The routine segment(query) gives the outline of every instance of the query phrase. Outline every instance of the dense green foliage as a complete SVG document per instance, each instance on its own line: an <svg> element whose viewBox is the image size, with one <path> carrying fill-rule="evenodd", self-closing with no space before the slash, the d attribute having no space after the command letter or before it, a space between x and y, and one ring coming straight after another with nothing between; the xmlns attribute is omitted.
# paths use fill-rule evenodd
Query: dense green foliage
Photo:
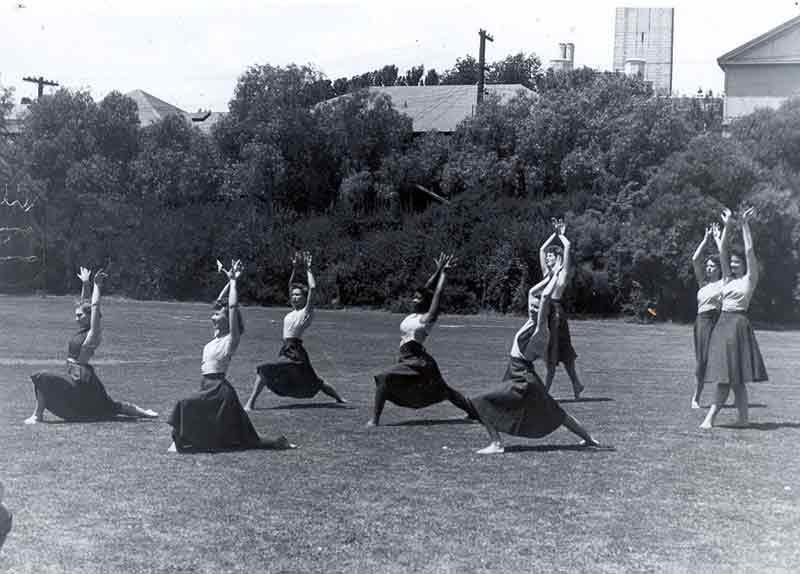
<svg viewBox="0 0 800 574"><path fill-rule="evenodd" d="M752 308L759 319L789 320L800 294L800 213L796 188L800 178L800 105L791 101L778 111L760 111L735 123L724 136L699 103L654 97L649 87L637 79L586 69L566 73L542 72L536 57L518 54L490 66L489 80L529 84L535 93L503 103L490 98L452 134L412 134L411 120L394 109L387 97L363 91L329 101L335 91L352 88L353 81L332 83L313 67L252 66L240 78L227 115L208 136L176 116L141 129L133 102L114 92L97 103L86 92L61 90L31 105L22 136L13 144L11 175L42 195L34 216L46 234L47 290L62 292L73 288L76 265L110 265L116 291L137 297L204 298L212 294L215 258L241 257L249 263L244 297L267 304L285 301L290 255L298 247L314 252L324 303L402 308L404 299L431 269L433 256L441 250L456 250L461 262L448 287L444 304L449 311L524 309L526 286L539 277L538 248L550 231L550 217L565 216L574 252L575 271L568 301L574 312L609 314L654 309L658 318L692 318L696 288L690 258L706 227L725 204L735 210L748 203L759 207L754 229L756 249L764 270ZM422 65L402 74L388 66L380 71L384 84L417 82L426 75ZM447 84L472 72L468 56L443 74L426 73Z"/></svg>

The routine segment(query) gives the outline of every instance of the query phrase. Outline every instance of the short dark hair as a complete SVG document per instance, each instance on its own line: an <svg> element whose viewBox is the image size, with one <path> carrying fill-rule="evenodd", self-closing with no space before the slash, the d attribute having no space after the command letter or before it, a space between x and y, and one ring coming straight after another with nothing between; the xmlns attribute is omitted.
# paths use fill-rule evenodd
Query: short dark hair
<svg viewBox="0 0 800 574"><path fill-rule="evenodd" d="M557 257L563 257L563 255L564 251L562 247L558 245L550 245L545 249L545 253L552 253Z"/></svg>
<svg viewBox="0 0 800 574"><path fill-rule="evenodd" d="M291 284L290 289L290 295L292 290L296 289L300 289L305 296L308 292L308 288L305 284L296 282Z"/></svg>
<svg viewBox="0 0 800 574"><path fill-rule="evenodd" d="M420 294L421 300L418 307L428 309L432 303L433 295L433 291L429 288L425 286L416 288L415 292Z"/></svg>
<svg viewBox="0 0 800 574"><path fill-rule="evenodd" d="M735 256L739 258L742 262L744 266L745 270L747 270L747 262L746 257L744 253L739 247L730 249L729 260L729 264L731 258Z"/></svg>

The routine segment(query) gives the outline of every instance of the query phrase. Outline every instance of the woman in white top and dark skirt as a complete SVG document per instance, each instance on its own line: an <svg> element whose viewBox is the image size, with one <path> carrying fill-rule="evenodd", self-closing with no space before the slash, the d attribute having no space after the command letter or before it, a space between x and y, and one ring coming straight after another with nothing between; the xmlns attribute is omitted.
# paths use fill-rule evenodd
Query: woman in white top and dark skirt
<svg viewBox="0 0 800 574"><path fill-rule="evenodd" d="M316 373L303 345L302 336L311 324L314 315L313 296L316 285L311 269L312 259L310 253L303 253L302 258L297 253L293 259L293 267L289 282L290 290L290 300L293 310L285 316L283 323L283 344L279 352L278 361L259 365L253 390L244 408L249 411L253 409L255 401L265 386L277 395L298 398L310 398L321 392L335 399L338 404L346 402L331 385L324 382ZM307 286L294 283L295 268L300 263L304 264L307 277Z"/></svg>
<svg viewBox="0 0 800 574"><path fill-rule="evenodd" d="M238 347L244 328L242 317L238 305L237 280L243 269L241 261L235 261L229 270L220 269L228 276L229 282L220 295L215 305L215 310L211 318L214 328L214 337L203 349L201 369L202 376L201 391L190 397L179 401L174 408L168 422L173 428L172 432L173 442L169 449L172 452L210 452L224 450L253 449L283 449L292 447L283 435L274 440L267 440L260 437L242 407L235 389L226 379L226 373L232 357Z"/></svg>
<svg viewBox="0 0 800 574"><path fill-rule="evenodd" d="M724 224L720 249L720 259L723 279L721 313L711 336L704 380L708 383L717 383L716 396L700 428L711 429L718 413L732 388L738 415L736 426L745 427L748 423L749 406L746 384L768 380L766 368L753 330L746 313L759 278L758 263L755 254L749 220L755 210L749 207L740 217L745 254L744 258L738 253L730 253L730 242L734 219L729 209L725 209L722 216Z"/></svg>
<svg viewBox="0 0 800 574"><path fill-rule="evenodd" d="M134 404L112 400L89 362L102 340L101 309L101 289L107 274L99 270L95 275L90 303L89 296L91 270L81 267L78 276L82 282L81 302L75 310L75 316L79 329L68 342L67 376L45 372L41 372L31 375L37 402L33 415L24 421L28 424L42 423L45 409L66 421L82 421L109 420L120 416L138 418L154 418L159 415L151 410L142 409Z"/></svg>
<svg viewBox="0 0 800 574"><path fill-rule="evenodd" d="M468 399L445 382L436 362L424 348L423 344L438 317L440 299L445 279L445 271L451 267L455 260L453 256L442 254L436 259L437 269L424 287L416 291L413 301L415 312L405 318L399 326L402 334L398 362L388 370L375 376L376 390L373 417L368 421L367 426L377 426L386 401L408 408L419 409L447 400L467 413L470 418L477 418L477 414ZM431 286L436 284L435 291L431 292Z"/></svg>
<svg viewBox="0 0 800 574"><path fill-rule="evenodd" d="M703 253L711 236L719 249L721 242L720 231L718 225L714 224L707 227L703 239L693 254L692 261L694 275L700 287L697 293L697 300L698 306L696 320L694 326L694 348L696 360L696 387L691 404L691 408L696 409L700 408L699 400L704 386L704 380L711 334L720 314L722 282L718 256L708 256L703 264Z"/></svg>
<svg viewBox="0 0 800 574"><path fill-rule="evenodd" d="M534 369L533 362L537 359L545 359L548 351L549 339L557 334L550 332L548 317L551 295L559 281L557 269L529 291L528 303L529 319L516 334L512 343L509 364L501 384L487 392L472 398L471 402L490 436L491 444L477 452L481 454L496 454L505 452L499 432L517 436L532 438L544 437L563 425L582 439L581 446L600 448L599 444L574 417L566 413L547 391L544 384Z"/></svg>

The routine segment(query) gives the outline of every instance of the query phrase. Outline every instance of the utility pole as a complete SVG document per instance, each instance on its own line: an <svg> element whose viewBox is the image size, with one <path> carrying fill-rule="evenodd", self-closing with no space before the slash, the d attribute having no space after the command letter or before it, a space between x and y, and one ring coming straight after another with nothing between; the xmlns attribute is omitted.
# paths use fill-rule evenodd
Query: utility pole
<svg viewBox="0 0 800 574"><path fill-rule="evenodd" d="M478 69L479 74L477 96L477 105L482 104L484 93L484 80L485 72L487 68L485 64L485 47L486 39L493 43L493 37L481 28L479 31L480 41Z"/></svg>
<svg viewBox="0 0 800 574"><path fill-rule="evenodd" d="M45 79L41 76L38 78L28 76L23 78L23 81L29 82L37 84L38 88L37 93L37 99L40 99L43 95L43 88L45 85L50 86L58 86L60 85L56 82Z"/></svg>

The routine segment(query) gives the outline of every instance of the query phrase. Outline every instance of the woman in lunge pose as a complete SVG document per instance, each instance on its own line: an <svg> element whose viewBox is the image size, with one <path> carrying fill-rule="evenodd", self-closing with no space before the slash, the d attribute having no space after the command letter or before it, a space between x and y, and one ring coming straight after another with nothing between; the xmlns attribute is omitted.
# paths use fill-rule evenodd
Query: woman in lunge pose
<svg viewBox="0 0 800 574"><path fill-rule="evenodd" d="M698 307L696 320L694 326L694 348L696 360L696 387L691 404L692 409L700 408L699 400L704 386L704 379L711 335L720 313L722 284L719 258L715 256L709 256L703 262L703 257L709 238L713 239L719 250L721 240L720 228L716 223L707 227L703 239L692 256L692 263L695 277L700 287L697 293L697 299Z"/></svg>
<svg viewBox="0 0 800 574"><path fill-rule="evenodd" d="M260 438L242 406L234 388L226 379L226 372L244 331L244 324L238 305L237 280L242 273L243 267L240 261L234 261L229 271L219 267L228 277L229 281L218 297L211 319L214 329L214 337L203 349L201 369L202 375L201 392L179 401L174 408L168 422L173 428L172 433L173 441L169 451L209 451L264 448L281 449L294 447L282 436L270 441Z"/></svg>
<svg viewBox="0 0 800 574"><path fill-rule="evenodd" d="M734 402L738 412L736 426L747 427L749 410L746 383L768 380L766 368L752 327L746 314L759 278L759 271L749 221L755 211L751 207L742 213L741 222L744 256L737 252L731 252L730 243L734 222L731 210L725 209L722 215L724 224L720 249L720 260L722 271L721 313L711 336L704 380L708 383L717 383L716 396L701 426L704 430L713 427L717 415L732 388L734 395Z"/></svg>
<svg viewBox="0 0 800 574"><path fill-rule="evenodd" d="M66 421L108 420L120 416L139 418L154 418L159 415L151 410L143 409L131 403L115 401L110 398L89 361L102 340L101 305L101 291L106 275L103 271L96 272L90 300L89 298L91 271L81 266L78 276L82 282L81 301L74 311L78 330L69 341L66 376L44 372L40 372L31 376L36 398L35 412L24 422L30 424L43 422L45 409Z"/></svg>
<svg viewBox="0 0 800 574"><path fill-rule="evenodd" d="M574 417L566 413L550 395L534 369L533 361L546 355L550 337L556 335L549 331L548 314L552 294L559 282L559 266L554 266L553 272L530 290L528 302L529 319L516 334L512 343L509 364L501 384L492 390L470 399L491 439L491 444L477 452L481 454L496 454L505 452L500 433L531 438L541 438L551 433L562 425L581 438L581 446L601 448L599 444Z"/></svg>
<svg viewBox="0 0 800 574"><path fill-rule="evenodd" d="M539 256L541 269L544 276L548 277L553 274L557 275L556 285L553 290L547 317L549 330L551 334L545 359L546 367L545 388L549 391L553 381L556 367L559 362L563 364L572 384L575 398L579 398L584 389L575 368L575 362L577 355L573 348L566 314L561 302L562 297L572 270L571 265L570 243L565 234L566 227L562 219L553 220L554 226L554 232L540 248ZM552 244L557 237L564 247Z"/></svg>
<svg viewBox="0 0 800 574"><path fill-rule="evenodd" d="M290 300L293 310L286 315L283 322L283 344L279 352L278 362L259 364L252 393L244 408L249 411L254 408L255 401L265 386L277 395L298 398L311 398L321 391L341 404L346 402L333 387L324 382L315 372L302 342L303 333L311 324L314 312L313 297L316 285L311 269L312 257L307 252L301 255L297 253L292 261L293 267L289 282ZM295 270L299 264L304 265L307 279L307 286L294 282Z"/></svg>
<svg viewBox="0 0 800 574"><path fill-rule="evenodd" d="M376 390L373 417L368 421L367 426L377 426L386 400L400 406L419 409L447 400L467 413L470 418L476 418L476 414L471 404L462 394L446 384L435 360L425 349L423 345L438 317L440 300L445 280L445 272L452 267L455 261L452 255L441 254L436 260L436 269L424 287L417 290L413 297L414 312L406 317L400 325L401 337L398 362L386 371L375 376Z"/></svg>

